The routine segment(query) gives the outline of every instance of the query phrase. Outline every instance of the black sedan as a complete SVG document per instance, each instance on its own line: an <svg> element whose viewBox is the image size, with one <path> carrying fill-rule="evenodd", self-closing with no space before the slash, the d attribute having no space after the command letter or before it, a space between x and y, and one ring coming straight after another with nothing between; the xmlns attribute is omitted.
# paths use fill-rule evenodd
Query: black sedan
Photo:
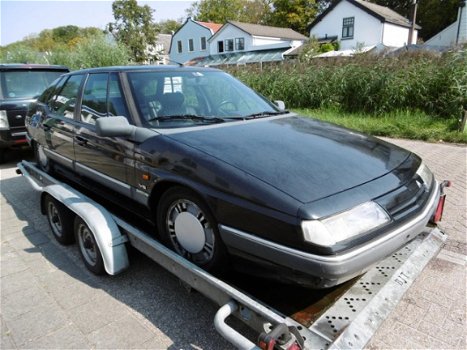
<svg viewBox="0 0 467 350"><path fill-rule="evenodd" d="M179 254L213 273L234 266L248 272L314 287L330 287L361 274L374 263L395 251L419 234L430 220L438 220L442 211L441 189L430 171L415 154L378 139L330 124L298 116L283 109L283 103L273 104L226 73L215 69L165 66L146 67L113 67L78 71L65 75L43 93L27 118L27 127L39 166L44 170L61 172L104 193L108 199L151 220L157 229L155 235Z"/></svg>

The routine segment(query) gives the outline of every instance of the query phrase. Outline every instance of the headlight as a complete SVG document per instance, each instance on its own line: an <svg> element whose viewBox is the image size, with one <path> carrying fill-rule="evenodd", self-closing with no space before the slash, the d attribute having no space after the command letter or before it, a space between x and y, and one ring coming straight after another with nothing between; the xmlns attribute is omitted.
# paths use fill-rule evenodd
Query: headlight
<svg viewBox="0 0 467 350"><path fill-rule="evenodd" d="M0 110L0 130L8 130L9 128L9 124L7 115L7 111L5 110Z"/></svg>
<svg viewBox="0 0 467 350"><path fill-rule="evenodd" d="M390 218L386 212L376 202L367 202L349 210L328 218L321 220L317 220L303 221L301 225L303 234L306 241L313 243L317 245L329 247L347 239L379 227L389 222Z"/></svg>
<svg viewBox="0 0 467 350"><path fill-rule="evenodd" d="M427 166L423 163L422 163L418 169L416 173L422 180L428 190L429 188L430 190L433 179L433 175L432 173Z"/></svg>

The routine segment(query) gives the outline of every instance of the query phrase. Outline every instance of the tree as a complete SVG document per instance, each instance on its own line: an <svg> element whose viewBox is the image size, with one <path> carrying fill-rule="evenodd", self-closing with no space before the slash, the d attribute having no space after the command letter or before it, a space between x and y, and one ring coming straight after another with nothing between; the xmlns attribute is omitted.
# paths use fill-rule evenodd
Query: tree
<svg viewBox="0 0 467 350"><path fill-rule="evenodd" d="M321 5L315 0L272 0L273 9L274 8L269 20L269 24L281 27L288 27L308 36L307 29L308 24L312 22L316 16Z"/></svg>
<svg viewBox="0 0 467 350"><path fill-rule="evenodd" d="M230 20L234 20L249 23L261 24L266 22L271 10L271 6L272 0L200 0L193 3L191 7L187 12L188 15L196 20L223 24Z"/></svg>
<svg viewBox="0 0 467 350"><path fill-rule="evenodd" d="M179 29L182 25L181 21L179 20L164 20L166 21L161 21L156 24L157 31L162 34L171 34Z"/></svg>
<svg viewBox="0 0 467 350"><path fill-rule="evenodd" d="M136 0L115 0L112 5L113 15L116 22L108 23L108 31L113 34L117 42L128 46L133 61L141 63L149 60L153 58L147 49L148 46L155 46L157 37L157 28L152 17L154 10L147 5L139 6Z"/></svg>

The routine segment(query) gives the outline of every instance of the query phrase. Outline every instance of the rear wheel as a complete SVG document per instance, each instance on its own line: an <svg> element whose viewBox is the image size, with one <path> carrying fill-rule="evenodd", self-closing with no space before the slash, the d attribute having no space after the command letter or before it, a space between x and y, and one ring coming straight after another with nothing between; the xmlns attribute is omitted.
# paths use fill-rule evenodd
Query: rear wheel
<svg viewBox="0 0 467 350"><path fill-rule="evenodd" d="M47 218L53 234L56 240L60 243L64 245L68 245L74 242L73 227L73 213L67 209L64 205L49 195L45 195L44 204Z"/></svg>
<svg viewBox="0 0 467 350"><path fill-rule="evenodd" d="M227 257L225 248L220 238L218 231L217 223L208 208L198 196L188 189L180 187L174 187L163 194L157 212L157 223L159 232L164 243L180 255L208 271L213 272L221 272L225 270Z"/></svg>
<svg viewBox="0 0 467 350"><path fill-rule="evenodd" d="M101 275L105 273L105 270L102 256L100 250L96 241L93 233L88 226L80 216L76 216L74 223L74 230L76 239L78 243L79 249L80 254L85 265L88 270L97 275Z"/></svg>

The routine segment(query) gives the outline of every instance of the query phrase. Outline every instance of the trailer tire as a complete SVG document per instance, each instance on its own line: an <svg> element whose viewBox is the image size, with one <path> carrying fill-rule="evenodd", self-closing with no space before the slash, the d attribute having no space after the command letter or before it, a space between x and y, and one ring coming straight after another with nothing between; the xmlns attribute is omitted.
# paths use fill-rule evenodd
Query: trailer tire
<svg viewBox="0 0 467 350"><path fill-rule="evenodd" d="M218 231L218 226L216 220L202 200L192 191L186 188L177 186L166 191L162 196L157 209L157 227L163 243L175 252L209 272L219 274L223 272L227 269L227 253Z"/></svg>
<svg viewBox="0 0 467 350"><path fill-rule="evenodd" d="M94 234L88 226L81 217L77 216L74 221L74 226L75 238L78 244L79 251L83 261L87 269L93 273L97 275L102 275L105 273L105 269L102 256L94 235Z"/></svg>
<svg viewBox="0 0 467 350"><path fill-rule="evenodd" d="M50 195L46 194L44 200L44 205L46 216L52 232L55 238L60 244L64 245L68 245L74 243L73 213L62 204Z"/></svg>

